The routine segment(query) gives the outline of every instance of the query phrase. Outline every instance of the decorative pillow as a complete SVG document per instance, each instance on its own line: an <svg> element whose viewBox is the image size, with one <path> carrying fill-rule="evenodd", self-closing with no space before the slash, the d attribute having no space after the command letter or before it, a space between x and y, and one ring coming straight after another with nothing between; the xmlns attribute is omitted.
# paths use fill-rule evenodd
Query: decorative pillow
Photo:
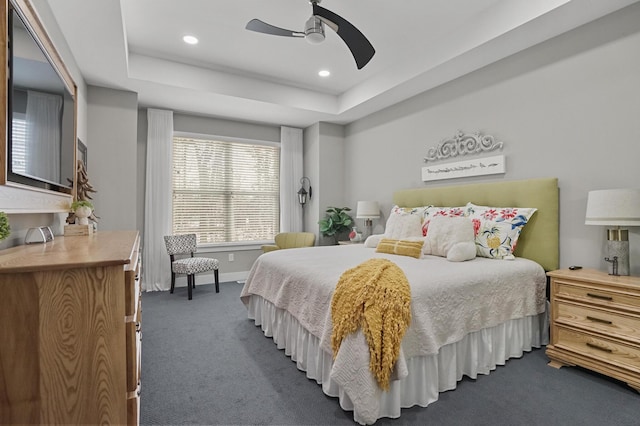
<svg viewBox="0 0 640 426"><path fill-rule="evenodd" d="M469 241L465 242L460 242L453 245L450 249L447 254L447 260L454 262L460 262L474 259L476 256L476 247L474 241Z"/></svg>
<svg viewBox="0 0 640 426"><path fill-rule="evenodd" d="M384 234L373 234L375 235L371 235L364 241L364 246L370 248L376 248L380 241L384 238Z"/></svg>
<svg viewBox="0 0 640 426"><path fill-rule="evenodd" d="M398 205L394 205L391 210L389 218L390 218L394 215L402 215L400 216L413 215L420 217L421 226L423 224L427 209L431 208L432 206L408 207L399 207ZM421 235L425 235L423 230Z"/></svg>
<svg viewBox="0 0 640 426"><path fill-rule="evenodd" d="M450 260L455 261L469 260L476 257L474 245L473 255L468 254L469 250L464 251L464 247L457 247L460 244L467 243L467 248L474 243L474 230L473 225L470 219L466 217L454 216L434 216L430 222L428 235L425 239L425 243L423 247L423 253L446 257ZM457 248L453 255L449 258L449 254L455 246Z"/></svg>
<svg viewBox="0 0 640 426"><path fill-rule="evenodd" d="M390 216L394 214L403 215L418 215L419 217L423 217L426 209L432 206L410 207L399 207L398 205L394 205L391 210Z"/></svg>
<svg viewBox="0 0 640 426"><path fill-rule="evenodd" d="M516 248L517 241L521 233L523 228L537 209L533 208L501 207L478 206L472 203L467 203L467 215L473 221L477 255L489 258L502 259L513 254Z"/></svg>
<svg viewBox="0 0 640 426"><path fill-rule="evenodd" d="M410 237L422 237L422 229L421 224L422 220L422 216L417 214L391 214L388 219L386 225L384 236L390 239L406 239Z"/></svg>
<svg viewBox="0 0 640 426"><path fill-rule="evenodd" d="M379 243L375 252L393 254L413 257L416 258L421 258L422 252L423 241L421 240L412 241L383 238Z"/></svg>
<svg viewBox="0 0 640 426"><path fill-rule="evenodd" d="M460 217L466 215L466 207L446 207L430 206L425 209L423 222L422 225L422 235L426 237L428 233L428 229L431 219L437 217Z"/></svg>

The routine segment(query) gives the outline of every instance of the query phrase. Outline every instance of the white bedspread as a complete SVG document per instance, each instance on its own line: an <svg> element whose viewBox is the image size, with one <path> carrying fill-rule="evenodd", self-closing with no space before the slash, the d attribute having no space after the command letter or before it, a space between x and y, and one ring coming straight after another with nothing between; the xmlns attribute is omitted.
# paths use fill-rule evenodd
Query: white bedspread
<svg viewBox="0 0 640 426"><path fill-rule="evenodd" d="M350 245L280 250L261 255L254 264L241 293L241 300L248 305L251 295L258 295L278 308L288 312L309 332L319 339L321 349L330 354L332 328L330 307L333 291L342 273L372 257L388 258L402 268L410 283L412 295L412 322L404 337L400 358L396 366L396 377L401 380L406 374L406 361L413 357L436 354L443 346L459 341L467 334L497 325L513 319L536 315L545 311L545 293L546 281L544 269L535 262L519 258L510 261L479 258L465 262L450 262L441 257L427 256L422 259L378 253L361 245ZM377 419L380 394L372 375L363 374L368 366L368 350L365 339L356 335L344 341L330 375L348 393L358 417L369 423Z"/></svg>
<svg viewBox="0 0 640 426"><path fill-rule="evenodd" d="M307 330L320 339L322 348L330 353L332 326L330 312L331 299L335 286L343 272L372 257L388 258L402 268L410 283L412 296L412 323L404 338L402 349L406 357L438 353L439 347L458 341L466 334L499 324L511 319L538 314L545 310L545 295L546 281L544 269L535 262L520 258L511 261L480 258L465 262L449 262L444 258L432 256L417 259L405 256L382 254L361 245L350 245L281 250L263 254L255 261L241 294L241 298L246 305L251 294L259 295L279 308L290 312Z"/></svg>

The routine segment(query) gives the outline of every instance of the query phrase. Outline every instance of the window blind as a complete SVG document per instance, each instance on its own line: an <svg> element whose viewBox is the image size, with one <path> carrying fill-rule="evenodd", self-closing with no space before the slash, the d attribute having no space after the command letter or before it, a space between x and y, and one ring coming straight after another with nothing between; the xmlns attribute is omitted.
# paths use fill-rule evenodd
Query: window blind
<svg viewBox="0 0 640 426"><path fill-rule="evenodd" d="M172 217L174 234L197 233L199 244L212 244L271 240L279 231L279 147L266 145L180 137L173 137L173 148L172 194L173 198Z"/></svg>
<svg viewBox="0 0 640 426"><path fill-rule="evenodd" d="M12 145L12 171L15 173L19 173L23 174L26 173L26 121L24 118L24 114L14 114L12 121L12 137L11 141Z"/></svg>

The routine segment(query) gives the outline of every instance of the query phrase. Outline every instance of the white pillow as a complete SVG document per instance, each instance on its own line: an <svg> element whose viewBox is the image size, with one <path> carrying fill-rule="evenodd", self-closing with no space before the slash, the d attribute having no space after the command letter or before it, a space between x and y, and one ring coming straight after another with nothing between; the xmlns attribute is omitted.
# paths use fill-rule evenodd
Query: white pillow
<svg viewBox="0 0 640 426"><path fill-rule="evenodd" d="M422 226L421 228L422 216L415 214L409 214L405 215L395 214L391 214L387 221L384 236L385 238L398 240L407 239L413 237L422 237Z"/></svg>
<svg viewBox="0 0 640 426"><path fill-rule="evenodd" d="M364 246L370 248L376 248L381 240L385 238L384 234L373 234L375 235L371 235L364 241Z"/></svg>
<svg viewBox="0 0 640 426"><path fill-rule="evenodd" d="M430 254L447 258L453 261L458 261L469 260L475 258L475 251L470 250L471 245L475 246L475 238L472 220L466 217L454 217L438 216L432 218L429 225L429 229L423 249L423 254ZM450 259L449 252L453 251Z"/></svg>
<svg viewBox="0 0 640 426"><path fill-rule="evenodd" d="M476 247L474 242L467 241L454 244L449 250L447 254L447 260L454 262L460 262L474 259L476 256Z"/></svg>

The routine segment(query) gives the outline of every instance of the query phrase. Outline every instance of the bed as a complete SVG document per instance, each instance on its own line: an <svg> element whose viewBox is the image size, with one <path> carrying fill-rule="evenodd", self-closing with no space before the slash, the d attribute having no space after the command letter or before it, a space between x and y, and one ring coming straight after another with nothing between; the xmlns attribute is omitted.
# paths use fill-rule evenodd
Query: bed
<svg viewBox="0 0 640 426"><path fill-rule="evenodd" d="M454 389L464 375L475 379L478 374L488 374L507 360L548 343L548 330L545 271L558 268L558 187L556 178L537 179L402 190L394 193L393 202L407 212L429 206L487 206L529 208L533 210L517 239L514 255L501 260L479 257L462 262L451 262L444 256L423 255L416 257L385 253L364 244L293 249L263 254L254 263L241 293L241 299L247 308L249 318L284 351L309 378L317 381L326 395L337 397L342 408L354 413L354 422L372 424L382 417L399 418L402 409L418 405L424 407L436 401L440 392ZM331 347L332 316L331 305L333 293L344 272L374 258L389 260L403 271L411 290L411 322L404 334L392 372L388 390L382 390L369 370L369 353L365 336L360 330L344 339L334 360Z"/></svg>

